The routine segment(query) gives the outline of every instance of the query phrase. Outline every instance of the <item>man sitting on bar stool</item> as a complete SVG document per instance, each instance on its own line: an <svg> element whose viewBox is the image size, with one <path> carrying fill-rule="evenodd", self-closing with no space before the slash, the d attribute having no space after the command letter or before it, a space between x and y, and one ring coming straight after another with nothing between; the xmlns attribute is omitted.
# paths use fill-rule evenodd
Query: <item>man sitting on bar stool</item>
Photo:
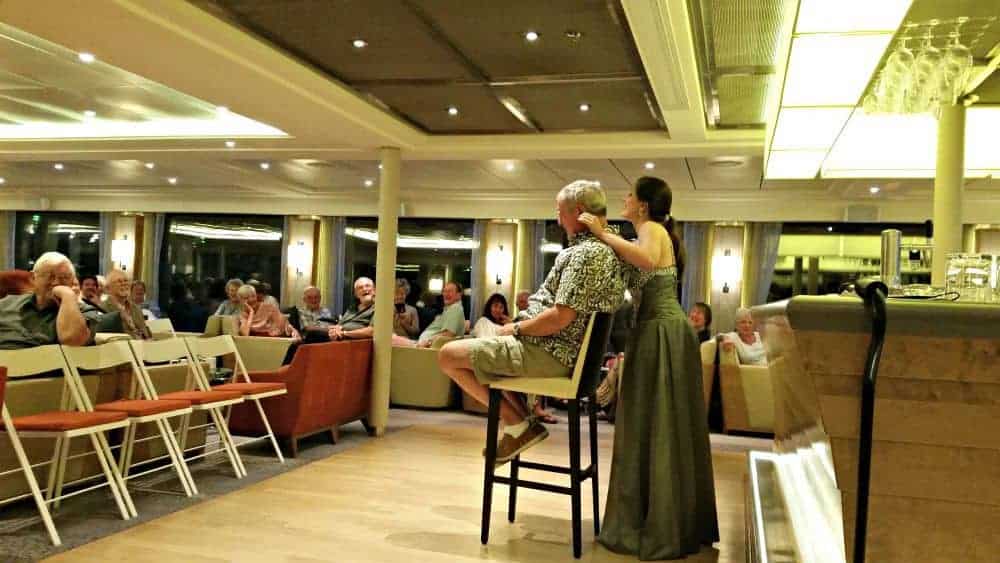
<svg viewBox="0 0 1000 563"><path fill-rule="evenodd" d="M606 196L599 183L580 180L565 186L557 196L558 220L570 239L569 246L561 251L541 288L529 298L527 310L519 312L516 322L499 327L497 337L456 340L448 343L439 351L439 362L442 370L473 398L486 405L489 399L488 384L500 377L569 377L581 345L590 315L595 312L613 312L621 303L625 294L619 261L612 249L592 235L585 225L578 220L579 214L586 212L603 217L606 213ZM505 429L497 448L497 464L504 463L548 437L548 431L533 417L521 397L506 393L500 407Z"/></svg>

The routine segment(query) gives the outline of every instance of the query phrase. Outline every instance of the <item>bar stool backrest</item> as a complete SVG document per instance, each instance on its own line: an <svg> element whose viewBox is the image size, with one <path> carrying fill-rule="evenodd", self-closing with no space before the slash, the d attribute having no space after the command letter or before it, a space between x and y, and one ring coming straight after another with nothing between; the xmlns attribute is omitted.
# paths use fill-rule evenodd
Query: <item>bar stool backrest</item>
<svg viewBox="0 0 1000 563"><path fill-rule="evenodd" d="M94 370L102 370L127 364L132 371L133 381L144 387L143 392L149 393L129 345L129 341L120 340L110 342L97 346L80 347L72 346L63 346L61 349L69 368L71 378L80 391L80 400L86 410L93 411L93 405L85 391L79 369Z"/></svg>
<svg viewBox="0 0 1000 563"><path fill-rule="evenodd" d="M591 315L574 368L573 375L574 384L577 390L577 397L582 398L594 393L600 382L600 374L603 364L611 329L613 317L611 313L596 312Z"/></svg>

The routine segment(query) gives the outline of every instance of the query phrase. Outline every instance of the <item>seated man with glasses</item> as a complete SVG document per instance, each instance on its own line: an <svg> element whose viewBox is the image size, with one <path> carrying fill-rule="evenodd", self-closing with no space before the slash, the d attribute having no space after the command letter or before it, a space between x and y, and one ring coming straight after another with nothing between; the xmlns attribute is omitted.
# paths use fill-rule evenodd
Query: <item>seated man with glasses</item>
<svg viewBox="0 0 1000 563"><path fill-rule="evenodd" d="M78 301L77 282L74 266L67 257L57 252L46 252L34 264L31 279L33 289L31 293L8 296L0 300L0 349L19 349L51 344L80 346L92 343L95 332L94 328L101 315L99 310Z"/></svg>

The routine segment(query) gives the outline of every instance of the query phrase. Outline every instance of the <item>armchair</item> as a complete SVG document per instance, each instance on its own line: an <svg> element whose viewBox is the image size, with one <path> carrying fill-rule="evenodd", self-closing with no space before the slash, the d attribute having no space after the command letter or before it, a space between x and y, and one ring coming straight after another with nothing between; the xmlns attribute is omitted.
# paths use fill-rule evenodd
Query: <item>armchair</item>
<svg viewBox="0 0 1000 563"><path fill-rule="evenodd" d="M774 400L769 370L768 366L740 365L735 350L726 350L724 348L719 351L719 373L725 432L735 431L772 433L774 426ZM710 399L711 387L717 341L713 339L702 343L701 348L703 385L705 389L706 407Z"/></svg>
<svg viewBox="0 0 1000 563"><path fill-rule="evenodd" d="M431 348L393 347L392 354L392 370L390 388L390 404L408 407L446 409L452 405L453 397L453 385L451 379L440 370L437 357L438 351L451 338L436 338Z"/></svg>

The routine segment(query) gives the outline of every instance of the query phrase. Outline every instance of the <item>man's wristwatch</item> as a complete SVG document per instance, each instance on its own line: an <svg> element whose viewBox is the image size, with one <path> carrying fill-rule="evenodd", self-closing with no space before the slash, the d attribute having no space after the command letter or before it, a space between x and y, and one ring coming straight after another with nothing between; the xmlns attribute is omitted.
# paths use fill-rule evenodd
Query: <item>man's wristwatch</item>
<svg viewBox="0 0 1000 563"><path fill-rule="evenodd" d="M513 325L512 329L514 337L515 336L520 336L521 331L520 328L520 323L516 321Z"/></svg>

